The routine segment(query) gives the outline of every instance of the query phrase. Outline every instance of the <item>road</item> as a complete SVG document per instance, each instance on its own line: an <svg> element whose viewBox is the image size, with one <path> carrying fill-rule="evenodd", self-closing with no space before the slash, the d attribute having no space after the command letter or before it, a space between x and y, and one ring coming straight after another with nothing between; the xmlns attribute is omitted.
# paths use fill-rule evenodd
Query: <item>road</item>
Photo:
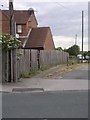
<svg viewBox="0 0 90 120"><path fill-rule="evenodd" d="M79 80L77 79L85 80L83 79L87 80L86 79L88 80L88 75L89 71L88 68L88 64L83 64L83 65L71 71L66 73L63 75L63 79L74 79Z"/></svg>
<svg viewBox="0 0 90 120"><path fill-rule="evenodd" d="M79 79L84 80L85 79L86 80L87 79L88 81L89 77L89 73L88 75L89 72L90 64L84 63L82 64L73 65L66 67L68 66L61 66L59 65L48 70L44 71L34 77L37 78L45 78L49 79L47 78L54 79L62 79L60 78L65 79L74 79L78 80Z"/></svg>
<svg viewBox="0 0 90 120"><path fill-rule="evenodd" d="M68 90L62 91L64 90L57 90L59 91L54 91L36 92L32 92L22 93L24 92L18 93L3 93L2 98L2 109L3 117L6 118L88 118L88 91L86 90ZM88 79L88 65L86 64L83 65L74 69L63 74L62 79L58 79L61 77L61 74L56 75L58 81L65 79L67 83L67 79L70 79L70 81L74 79L75 80L79 80L82 82L81 80L84 80ZM53 85L52 84L50 80L48 84L48 79L47 79L43 82L46 82L46 84L49 88ZM37 85L39 85L38 84L34 83ZM64 83L64 88L65 86L65 84ZM41 78L42 80L44 79L42 78ZM54 87L56 85L55 83ZM54 81L57 79L53 80ZM60 87L59 84L58 86ZM37 82L39 83L39 81ZM64 81L65 82L65 80Z"/></svg>
<svg viewBox="0 0 90 120"><path fill-rule="evenodd" d="M48 76L50 77L48 78L57 79L62 79L60 78L65 79L69 79L70 80L71 79L76 80L80 79L78 80L88 80L89 78L89 73L88 75L89 71L89 66L86 62L85 64L80 64L78 67L77 65L74 67L69 68L71 67L69 67L65 68L67 69L62 71L61 69L61 71L59 70L60 68L52 72L47 75ZM50 74L51 76L48 75Z"/></svg>
<svg viewBox="0 0 90 120"><path fill-rule="evenodd" d="M2 104L3 116L5 118L39 118L88 118L88 91L58 91L53 92L49 92L31 93L7 93L9 94L4 93L2 98L3 102Z"/></svg>

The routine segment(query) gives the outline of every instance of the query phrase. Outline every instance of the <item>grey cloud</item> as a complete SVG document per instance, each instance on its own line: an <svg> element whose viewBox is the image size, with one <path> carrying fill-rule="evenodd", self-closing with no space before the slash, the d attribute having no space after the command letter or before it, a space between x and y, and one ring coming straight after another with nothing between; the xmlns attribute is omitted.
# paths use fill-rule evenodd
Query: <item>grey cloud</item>
<svg viewBox="0 0 90 120"><path fill-rule="evenodd" d="M31 3L30 0L23 1L21 0L15 0L14 3L15 10L16 9L29 9L30 7L35 9L37 12L36 16L39 24L41 26L50 26L53 34L55 36L59 36L59 35L71 37L75 35L76 34L78 34L80 38L81 32L81 11L84 10L85 12L85 16L86 20L85 25L85 31L87 31L87 7L88 9L87 3L77 3L79 2L75 3L71 2L67 3L54 3L56 2L48 3L44 2L46 3L41 2L43 3ZM3 0L4 2L6 1L4 0ZM85 33L86 35L86 32Z"/></svg>
<svg viewBox="0 0 90 120"><path fill-rule="evenodd" d="M85 17L87 20L86 16L87 17L87 3L83 5L83 2L81 6L81 4L73 6L73 9L72 6L68 6L69 8L70 9L65 9L61 7L57 7L56 3L55 6L55 7L48 11L49 12L45 14L40 16L37 16L39 22L42 26L45 25L45 26L47 25L51 26L52 30L54 35L58 35L69 36L69 37L77 33L80 35L81 33L81 11L84 9L86 9L85 12ZM87 27L87 22L85 24ZM42 9L43 11L46 9ZM86 28L85 28L86 30L88 29ZM70 11L71 10L73 11Z"/></svg>

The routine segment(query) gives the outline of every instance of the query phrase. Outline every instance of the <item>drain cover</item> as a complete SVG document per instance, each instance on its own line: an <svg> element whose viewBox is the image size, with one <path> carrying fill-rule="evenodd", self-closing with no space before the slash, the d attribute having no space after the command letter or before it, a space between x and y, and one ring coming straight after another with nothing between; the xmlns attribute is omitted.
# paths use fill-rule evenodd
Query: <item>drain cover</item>
<svg viewBox="0 0 90 120"><path fill-rule="evenodd" d="M12 92L44 92L44 89L42 88L14 88L13 87Z"/></svg>

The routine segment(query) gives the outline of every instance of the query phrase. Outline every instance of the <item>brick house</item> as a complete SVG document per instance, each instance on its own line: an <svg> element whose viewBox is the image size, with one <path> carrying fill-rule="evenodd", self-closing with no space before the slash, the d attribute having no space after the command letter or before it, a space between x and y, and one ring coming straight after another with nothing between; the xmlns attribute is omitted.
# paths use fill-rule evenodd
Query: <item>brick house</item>
<svg viewBox="0 0 90 120"><path fill-rule="evenodd" d="M45 50L54 50L55 48L53 40L52 35L50 28L51 27L36 27L38 28L33 28L30 35L29 36L27 40L27 42L25 46L25 49L30 49L28 48L32 49Z"/></svg>
<svg viewBox="0 0 90 120"><path fill-rule="evenodd" d="M51 31L49 27L39 27L38 29L37 25L38 27L38 23L35 16L34 11L34 10L30 8L29 10L14 10L14 18L13 18L15 22L14 26L15 26L16 37L22 42L22 48L33 49L37 49L50 50L54 50L55 48L52 36ZM10 34L10 27L9 23L10 24L9 20L10 16L9 10L0 10L0 14L2 14L2 32L5 33Z"/></svg>
<svg viewBox="0 0 90 120"><path fill-rule="evenodd" d="M20 39L23 44L26 38L27 38L28 34L30 34L31 29L37 27L38 24L35 16L34 11L33 9L28 9L30 10L14 10L14 15L15 27L16 31L15 29L16 33L16 35L19 35L19 39ZM10 34L9 18L10 15L9 10L3 10L1 11L0 11L2 14L2 32L5 33Z"/></svg>

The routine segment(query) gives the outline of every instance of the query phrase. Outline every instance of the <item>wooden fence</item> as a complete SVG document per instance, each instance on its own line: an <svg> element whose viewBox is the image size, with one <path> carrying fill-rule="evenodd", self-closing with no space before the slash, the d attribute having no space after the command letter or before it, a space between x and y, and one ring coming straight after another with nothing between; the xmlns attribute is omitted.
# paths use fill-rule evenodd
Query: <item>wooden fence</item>
<svg viewBox="0 0 90 120"><path fill-rule="evenodd" d="M67 58L69 58L69 54L65 52L61 51L54 50L52 51L48 51L40 50L42 51L35 50L19 49L17 51L17 75L19 80L20 75L23 74L29 74L31 70L32 71L36 71L41 68L44 68L48 66L61 63L61 64L67 62ZM6 53L7 52L3 52L3 59L2 57L3 61L3 81L6 81L4 80L8 81L8 52ZM14 64L13 62L12 64Z"/></svg>
<svg viewBox="0 0 90 120"><path fill-rule="evenodd" d="M2 81L2 47L0 43L0 84Z"/></svg>
<svg viewBox="0 0 90 120"><path fill-rule="evenodd" d="M17 64L18 62L18 76L21 74L27 74L31 72L29 71L35 71L39 69L40 68L44 68L48 66L56 64L61 63L61 64L67 62L67 58L69 57L69 54L65 52L61 51L55 51L57 50L49 51L41 50L40 53L36 50L18 50L18 54L19 58Z"/></svg>

